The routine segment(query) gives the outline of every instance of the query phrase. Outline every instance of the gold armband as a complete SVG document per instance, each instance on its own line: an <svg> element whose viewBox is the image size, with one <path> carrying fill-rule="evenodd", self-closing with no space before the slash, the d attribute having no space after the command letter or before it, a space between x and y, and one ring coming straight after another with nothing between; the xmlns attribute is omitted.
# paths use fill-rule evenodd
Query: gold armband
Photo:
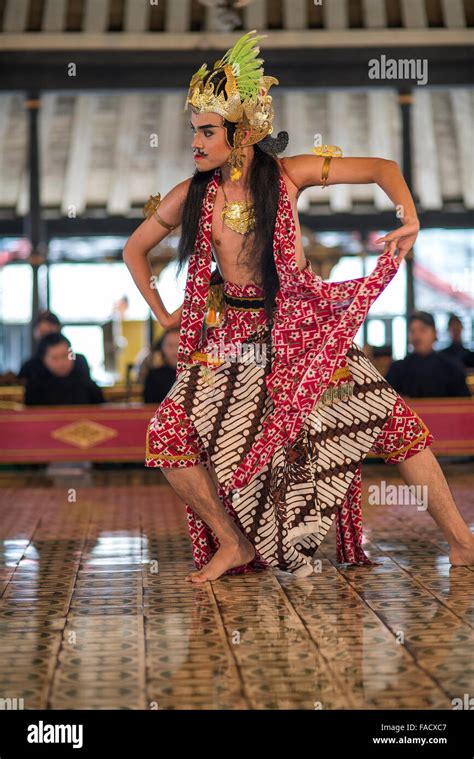
<svg viewBox="0 0 474 759"><path fill-rule="evenodd" d="M161 202L161 196L159 192L156 196L150 195L148 200L143 209L144 216L148 219L153 215L159 223L166 228L171 231L176 229L176 225L174 226L164 221L158 213L157 209Z"/></svg>
<svg viewBox="0 0 474 759"><path fill-rule="evenodd" d="M340 147L331 145L323 145L318 147L312 148L312 152L319 156L323 156L325 159L323 163L321 177L321 184L323 188L327 186L327 182L329 174L330 163L333 157L343 157L342 149Z"/></svg>

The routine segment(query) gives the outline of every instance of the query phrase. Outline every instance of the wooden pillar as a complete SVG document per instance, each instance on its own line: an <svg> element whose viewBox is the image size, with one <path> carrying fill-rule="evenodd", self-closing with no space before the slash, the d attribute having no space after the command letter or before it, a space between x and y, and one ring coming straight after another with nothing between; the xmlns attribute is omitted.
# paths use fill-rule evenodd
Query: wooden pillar
<svg viewBox="0 0 474 759"><path fill-rule="evenodd" d="M402 121L402 172L409 188L413 193L412 154L411 127L411 109L413 101L413 96L410 90L399 90L399 101L401 109ZM413 272L413 249L405 256L406 268L406 293L405 316L408 317L415 309L414 275ZM408 338L406 344L406 350L408 350Z"/></svg>
<svg viewBox="0 0 474 759"><path fill-rule="evenodd" d="M31 253L29 261L32 267L32 307L31 344L32 352L34 349L33 324L39 312L44 305L40 294L38 273L39 268L46 258L46 249L43 224L41 217L40 182L39 131L38 115L41 102L38 93L28 93L25 104L28 114L28 150L27 161L28 179L29 209L24 221L24 236L29 240L31 247Z"/></svg>

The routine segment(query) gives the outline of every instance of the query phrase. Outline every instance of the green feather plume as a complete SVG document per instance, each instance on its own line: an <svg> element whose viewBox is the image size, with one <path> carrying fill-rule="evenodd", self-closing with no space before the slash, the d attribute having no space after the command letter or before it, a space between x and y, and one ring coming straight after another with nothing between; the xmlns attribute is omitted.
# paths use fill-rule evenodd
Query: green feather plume
<svg viewBox="0 0 474 759"><path fill-rule="evenodd" d="M207 69L207 65L206 63L202 64L195 74L200 79L202 80L208 71Z"/></svg>
<svg viewBox="0 0 474 759"><path fill-rule="evenodd" d="M237 84L241 100L256 96L259 90L259 81L264 72L262 67L263 59L256 58L260 51L258 44L260 40L264 39L268 35L258 35L252 38L251 35L256 33L255 29L243 35L234 46L227 51L224 56L219 62L222 66L227 65L231 65Z"/></svg>

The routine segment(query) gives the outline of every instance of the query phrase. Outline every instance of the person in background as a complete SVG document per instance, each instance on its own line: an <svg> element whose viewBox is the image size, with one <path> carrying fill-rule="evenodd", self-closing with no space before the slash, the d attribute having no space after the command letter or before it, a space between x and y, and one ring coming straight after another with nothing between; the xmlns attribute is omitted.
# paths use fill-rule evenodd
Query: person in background
<svg viewBox="0 0 474 759"><path fill-rule="evenodd" d="M34 323L33 334L36 343L39 343L44 336L51 334L59 334L61 331L61 323L57 316L50 311L43 311L38 316ZM23 363L17 376L19 380L26 381L36 372L42 370L42 364L36 353L33 356ZM81 354L76 354L75 358L76 364L76 369L86 377L90 378L90 372L88 363L85 357Z"/></svg>
<svg viewBox="0 0 474 759"><path fill-rule="evenodd" d="M146 376L144 384L144 403L161 403L169 391L176 380L176 371L178 354L179 336L179 328L167 329L155 344L152 349L153 360L158 353L162 366L150 368Z"/></svg>
<svg viewBox="0 0 474 759"><path fill-rule="evenodd" d="M435 323L432 315L423 311L418 311L411 315L408 321L408 340L414 351L403 359L392 363L387 373L386 379L401 395L414 398L431 397L446 397L469 396L470 392L466 384L463 367L459 362L444 354L433 350L433 345L437 338Z"/></svg>
<svg viewBox="0 0 474 759"><path fill-rule="evenodd" d="M392 345L383 345L381 346L373 346L371 360L374 365L384 378L386 377L388 370L393 362Z"/></svg>
<svg viewBox="0 0 474 759"><path fill-rule="evenodd" d="M474 368L474 352L465 347L462 341L462 334L463 326L459 317L454 314L451 314L448 323L448 331L452 340L451 344L439 352L443 354L455 359L466 368Z"/></svg>
<svg viewBox="0 0 474 759"><path fill-rule="evenodd" d="M89 376L85 376L83 371L77 366L77 360L72 351L70 341L60 333L54 332L44 336L39 342L36 356L39 364L36 370L28 377L25 390L25 405L67 405L104 403L104 399L102 391Z"/></svg>

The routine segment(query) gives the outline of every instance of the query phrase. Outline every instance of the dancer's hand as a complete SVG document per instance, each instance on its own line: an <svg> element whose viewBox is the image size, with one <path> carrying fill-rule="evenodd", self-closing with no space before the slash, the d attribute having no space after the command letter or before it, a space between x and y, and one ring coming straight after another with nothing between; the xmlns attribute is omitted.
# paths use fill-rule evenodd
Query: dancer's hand
<svg viewBox="0 0 474 759"><path fill-rule="evenodd" d="M180 307L170 314L168 316L165 320L161 319L161 325L166 329L180 328L183 306L184 304L180 306Z"/></svg>
<svg viewBox="0 0 474 759"><path fill-rule="evenodd" d="M385 242L385 251L388 247L393 256L398 248L398 253L397 260L401 261L413 247L420 227L418 219L406 223L396 230L384 236L377 239L376 243Z"/></svg>

